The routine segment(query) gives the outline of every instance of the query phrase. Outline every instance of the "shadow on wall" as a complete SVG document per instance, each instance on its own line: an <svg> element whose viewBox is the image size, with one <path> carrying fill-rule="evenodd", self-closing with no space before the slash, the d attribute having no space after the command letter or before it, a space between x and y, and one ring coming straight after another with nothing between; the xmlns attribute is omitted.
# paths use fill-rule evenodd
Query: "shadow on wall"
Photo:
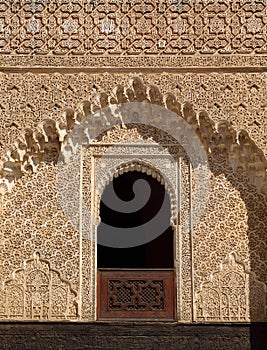
<svg viewBox="0 0 267 350"><path fill-rule="evenodd" d="M228 291L226 295L221 291L219 301L224 308L225 320L231 318L231 313L243 313L245 318L255 321L266 321L266 284L267 280L266 251L267 208L266 187L266 160L262 152L248 136L245 131L235 132L226 121L215 125L205 112L195 113L192 106L187 103L181 105L172 94L161 94L158 88L154 86L145 87L139 78L134 78L128 87L117 86L114 90L113 97L103 93L91 102L85 101L77 113L72 110L66 110L66 124L57 124L51 120L45 120L37 132L27 131L23 141L18 142L17 148L9 154L3 168L0 173L0 185L10 190L13 183L27 171L36 169L40 162L56 162L63 141L73 127L82 119L96 110L120 103L131 102L144 102L156 104L166 108L176 113L187 121L194 129L202 141L207 150L211 148L211 156L210 168L216 177L223 173L227 179L240 194L246 206L247 214L247 234L250 252L250 270L256 274L256 280L253 274L245 273L244 267L237 258L230 261L236 270L225 275ZM244 281L243 287L247 294L249 299L246 305L250 305L249 316L247 306L244 311L244 300L240 299L240 289ZM243 269L243 276L240 277L240 284L234 288L235 278L238 274L238 269Z"/></svg>
<svg viewBox="0 0 267 350"><path fill-rule="evenodd" d="M235 253L235 259L240 270L243 274L238 277L230 274L227 275L226 283L225 287L229 286L229 293L227 302L231 302L232 312L236 310L236 313L249 313L247 321L256 322L267 322L267 296L266 292L267 274L267 262L266 258L267 244L266 232L267 226L267 198L264 194L257 192L257 190L249 181L248 177L242 169L238 169L235 173L230 167L226 158L219 154L212 154L210 165L212 171L215 176L219 176L220 174L224 174L226 179L230 182L235 189L239 191L241 197L245 204L247 213L247 222L240 221L239 225L247 225L247 235L249 243L249 249L250 267L245 265L239 261ZM247 300L242 300L242 289L248 294L248 298L247 302L249 306L249 310L243 310ZM226 312L230 316L231 311L229 307ZM259 328L255 328L256 334L260 333ZM254 329L252 326L251 331L253 335ZM234 210L238 210L238 208L231 208Z"/></svg>

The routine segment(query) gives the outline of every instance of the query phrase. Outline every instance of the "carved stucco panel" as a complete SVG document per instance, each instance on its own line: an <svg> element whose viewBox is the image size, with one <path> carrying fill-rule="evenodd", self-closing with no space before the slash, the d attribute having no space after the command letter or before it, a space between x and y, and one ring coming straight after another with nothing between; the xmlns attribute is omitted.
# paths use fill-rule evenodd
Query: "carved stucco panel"
<svg viewBox="0 0 267 350"><path fill-rule="evenodd" d="M32 258L23 262L22 267L12 272L11 277L4 282L1 291L1 311L0 318L5 319L36 320L58 320L77 319L78 313L77 292L73 290L69 281L62 279L59 272L51 268L49 262L41 258L39 253L34 253Z"/></svg>
<svg viewBox="0 0 267 350"><path fill-rule="evenodd" d="M0 132L2 143L0 150L2 160L8 149L13 146L18 139L24 135L25 126L32 130L47 117L64 124L65 120L62 114L66 108L76 109L83 99L92 101L100 91L114 96L113 88L119 84L128 87L130 78L135 74L112 74L108 73L102 74L70 74L62 75L58 73L52 74L1 74L0 75L0 108L0 115L3 122L0 126ZM213 121L226 120L237 130L245 129L256 143L267 156L267 149L265 136L267 131L266 104L266 75L257 73L220 74L216 73L204 74L174 74L163 73L159 74L138 74L145 84L158 86L161 93L172 92L179 102L191 101L196 111L206 110Z"/></svg>
<svg viewBox="0 0 267 350"><path fill-rule="evenodd" d="M0 23L0 53L7 55L34 55L67 56L112 55L125 56L132 55L139 56L198 55L233 54L237 55L266 54L266 49L266 24L264 20L266 13L266 4L263 0L256 3L252 1L245 2L237 1L227 2L199 0L195 1L181 1L175 0L157 1L149 0L145 2L141 0L103 1L80 2L72 1L54 2L50 3L46 1L30 3L26 1L3 3L0 9L0 13L5 14Z"/></svg>
<svg viewBox="0 0 267 350"><path fill-rule="evenodd" d="M29 173L16 183L14 190L7 196L0 215L1 219L0 221L1 265L1 275L0 279L3 287L3 282L9 280L10 276L13 271L18 271L17 281L24 272L20 269L24 260L32 259L34 253L39 252L42 258L55 269L60 272L62 278L72 284L72 289L78 291L79 271L78 259L79 254L77 233L65 216L57 200L56 181L56 169L55 165L41 164L35 174ZM67 295L61 287L60 283L56 282L54 287L49 284L49 277L44 287L52 293L49 300L49 307L55 309L61 298L66 301ZM21 299L19 295L24 295L25 290L20 287L18 283L12 279L6 284L6 288L14 284L13 300L19 304ZM23 317L31 319L30 311L24 310L22 316L18 314L19 318ZM51 313L49 319L60 319L56 315L56 310L53 317ZM6 318L8 309L2 314L2 318ZM77 314L74 315L72 310L71 318L78 318ZM54 281L58 278L55 274ZM1 300L5 300L5 294ZM43 314L42 318L48 317ZM65 315L64 318L70 318ZM65 300L62 295L66 296ZM26 302L30 303L30 299Z"/></svg>
<svg viewBox="0 0 267 350"><path fill-rule="evenodd" d="M213 175L213 185L211 193L210 204L199 226L195 228L193 233L194 245L193 262L190 258L190 235L183 234L178 251L187 259L180 264L180 270L185 277L180 304L184 313L180 319L191 321L191 306L193 302L192 293L192 285L197 293L201 289L200 285L209 279L209 275L217 271L219 263L235 249L240 258L250 270L254 271L258 280L266 283L266 239L265 235L266 219L266 197L256 191L255 187L249 183L247 176L239 168L235 173L227 164L227 160L224 153L220 154L220 150L228 147L227 141L230 134L222 128L217 141L217 148L210 159L210 164ZM80 281L79 248L78 235L66 218L57 202L55 182L56 167L48 162L54 159L54 151L59 141L48 143L46 162L34 167L34 175L28 168L22 178L18 179L12 192L6 195L1 214L1 254L4 279L8 278L11 272L19 268L24 260L30 258L37 247L48 261L66 277L71 281L77 291ZM83 287L86 292L83 297L85 307L82 311L83 319L93 320L95 316L95 304L96 298L94 292L95 281L94 246L83 236ZM99 199L94 191L94 184L89 179L84 192L88 192L88 199L89 207L95 211L96 206L90 207L91 203L96 204ZM190 213L190 194L185 190L181 218L186 222ZM77 208L77 193L71 188L62 188L70 194L70 208ZM181 165L183 174L183 187L188 188L190 177L187 163ZM121 138L125 140L129 136L127 131L117 130L117 138L110 138L111 143ZM233 97L233 91L227 82L226 93ZM190 269L193 263L194 270L194 278L192 281ZM19 287L15 290L18 296L23 293ZM246 118L241 114L242 125L246 123ZM171 82L167 75L162 82ZM90 167L91 163L87 159L85 167ZM89 227L84 227L83 232L90 232ZM244 152L248 151L247 144L244 144ZM27 144L33 139L28 135ZM64 136L60 134L63 128L58 131L62 140ZM73 163L76 171L79 164ZM33 124L33 116L28 120ZM42 127L52 127L50 123ZM257 290L253 287L251 295ZM262 295L262 287L258 292ZM74 175L73 181L78 182ZM34 143L28 147L35 147ZM103 140L109 141L107 137ZM264 142L264 138L259 139ZM91 294L86 291L91 290ZM141 89L140 93L145 92Z"/></svg>
<svg viewBox="0 0 267 350"><path fill-rule="evenodd" d="M247 271L241 262L237 261L236 254L231 253L226 261L220 264L219 270L211 274L210 281L202 284L200 290L196 295L196 306L197 320L202 321L214 322L219 321L227 322L258 321L265 321L267 316L266 313L266 285L256 280L255 275Z"/></svg>

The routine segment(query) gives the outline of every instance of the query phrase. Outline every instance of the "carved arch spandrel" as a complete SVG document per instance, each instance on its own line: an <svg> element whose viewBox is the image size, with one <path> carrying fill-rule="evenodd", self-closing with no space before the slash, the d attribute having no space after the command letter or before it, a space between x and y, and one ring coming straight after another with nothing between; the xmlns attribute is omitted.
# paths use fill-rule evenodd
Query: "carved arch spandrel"
<svg viewBox="0 0 267 350"><path fill-rule="evenodd" d="M229 136L229 124L225 122L214 124L204 112L200 112L197 116L188 103L181 107L176 103L175 96L165 95L162 101L164 101L164 106L169 106L174 109L176 108L177 114L181 113L183 117L190 121L191 125L195 125L197 132L201 131L202 135L201 139L206 146L206 149L215 153L227 153L229 149L232 158L227 157L232 161L232 167L234 170L234 165L243 164L246 170L250 164L250 153L253 149L252 145L253 143L248 137L246 140L246 131L241 131L238 135L238 139L243 140L235 142L237 135L235 131L231 131ZM10 153L11 158L9 159L12 163L12 159L22 159L20 165L18 163L18 168L23 165L23 171L18 172L18 177L22 176L24 171L27 171L29 165L35 171L40 161L46 161L51 162L51 157L47 159L43 158L44 145L51 146L51 155L56 154L55 161L57 158L57 154L54 150L53 137L58 138L60 146L68 133L87 113L91 114L93 106L89 102L83 104L85 110L84 113L80 112L68 111L65 116L68 117L67 129L63 124L57 124L53 121L49 120L44 121L47 127L40 126L38 133L27 134L27 143L21 144L18 149L18 153ZM11 184L14 179L10 182L8 181L12 179L12 171L8 170L13 168L11 163L6 164L6 176L4 178L4 185ZM131 88L122 91L127 101L134 100L134 96L130 95L130 91L134 92L136 85ZM259 158L260 169L264 168L263 174L266 173L264 162ZM39 139L38 151L36 151L36 143L30 141L32 136L34 140ZM253 181L258 177L254 178L254 169L252 165L250 176ZM260 155L255 147L255 155L260 157ZM98 109L101 108L102 99L99 103ZM47 133L53 133L52 137L48 137ZM20 288L15 292L20 294ZM240 170L237 166L236 171ZM148 101L153 99L148 98ZM214 139L210 136L213 135Z"/></svg>
<svg viewBox="0 0 267 350"><path fill-rule="evenodd" d="M75 320L78 318L77 305L77 292L72 289L70 282L62 278L57 270L51 268L50 263L46 260L41 258L39 252L33 253L33 258L24 261L21 268L14 270L11 275L11 278L4 281L0 291L0 319L31 320Z"/></svg>
<svg viewBox="0 0 267 350"><path fill-rule="evenodd" d="M124 87L120 85L116 86L110 96L103 92L94 98L92 102L88 101L83 101L76 111L68 108L65 112L65 123L58 123L51 119L47 119L41 123L36 131L26 130L25 134L23 139L19 140L13 149L9 151L3 163L3 167L0 173L0 195L10 191L16 179L22 176L26 171L30 170L35 171L39 162L56 162L61 149L61 145L74 126L80 124L81 120L99 110L105 108L109 108L112 117L112 106L116 104L131 102L140 102L156 104L162 106L178 115L188 122L200 138L207 152L207 153L224 154L233 170L245 172L249 178L252 184L256 186L257 190L267 196L267 161L263 153L256 145L245 130L235 131L228 121L223 120L215 124L205 111L196 112L191 104L187 102L181 104L177 101L175 96L171 93L161 94L159 90L156 86L145 86L142 82L140 78L135 77L129 82L129 86Z"/></svg>
<svg viewBox="0 0 267 350"><path fill-rule="evenodd" d="M210 275L210 280L201 284L200 291L196 293L196 320L207 322L238 322L267 321L267 291L266 284L257 280L255 273L248 271L243 263L237 259L236 253L230 253L226 261L220 264L220 268Z"/></svg>

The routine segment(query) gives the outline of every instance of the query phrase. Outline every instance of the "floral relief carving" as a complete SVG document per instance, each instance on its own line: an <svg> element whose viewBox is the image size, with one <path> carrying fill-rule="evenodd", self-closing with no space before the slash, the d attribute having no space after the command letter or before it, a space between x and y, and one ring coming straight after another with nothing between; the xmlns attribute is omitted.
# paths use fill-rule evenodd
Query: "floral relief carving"
<svg viewBox="0 0 267 350"><path fill-rule="evenodd" d="M226 261L220 265L220 269L211 275L210 281L202 284L199 291L196 296L196 306L197 320L201 321L216 322L220 321L225 322L238 322L260 320L264 321L267 317L266 311L267 301L266 286L264 283L257 281L254 274L246 270L244 266L241 262L237 261L236 254L231 253Z"/></svg>
<svg viewBox="0 0 267 350"><path fill-rule="evenodd" d="M55 186L56 163L64 141L83 118L102 108L111 107L115 104L135 101L157 104L176 113L193 127L208 152L212 173L212 185L209 205L202 220L190 236L176 231L176 257L177 269L183 278L177 281L177 303L178 319L187 322L235 322L266 321L266 249L267 144L266 91L266 13L267 1L175 0L31 1L2 1L0 5L0 64L3 68L0 78L0 133L1 137L0 150L0 318L7 320L95 320L96 299L95 288L96 253L90 228L84 224L83 251L79 251L78 236L56 201ZM89 210L96 209L99 197L95 192L90 175L92 155L88 149L84 161L85 177L83 185L84 194ZM190 226L189 164L186 159L181 159L183 202L180 220ZM96 141L100 143L128 140L131 133L130 129L117 128ZM81 314L77 311L78 285L81 274L83 279ZM108 147L98 145L94 149L100 156ZM74 212L77 201L68 188L72 202L70 206ZM157 132L149 129L146 136L155 136ZM157 134L160 140L172 141L161 134ZM82 272L79 266L79 254L82 254ZM126 163L128 171L132 164ZM190 246L192 236L195 244ZM133 166L141 169L139 163ZM118 171L125 171L123 165Z"/></svg>
<svg viewBox="0 0 267 350"><path fill-rule="evenodd" d="M31 320L58 320L77 319L78 315L77 310L77 292L72 289L70 282L62 279L59 272L51 268L49 262L42 259L38 253L34 253L33 258L24 261L22 268L13 271L11 278L4 282L1 292L1 307L0 318Z"/></svg>
<svg viewBox="0 0 267 350"><path fill-rule="evenodd" d="M202 141L208 153L216 152L225 153L230 164L234 170L241 169L247 173L252 183L256 187L259 192L267 193L267 162L264 154L250 138L247 132L244 130L235 131L227 120L222 120L214 123L205 111L200 111L197 115L191 103L179 103L174 95L170 93L162 95L158 92L155 93L153 86L146 87L138 77L134 77L130 82L130 87L124 89L118 86L114 90L118 93L115 96L102 93L96 96L92 103L89 101L84 101L77 112L71 109L67 109L65 113L65 121L60 123L56 122L52 119L48 119L44 121L39 129L34 135L31 130L25 131L24 140L19 141L17 149L7 155L7 160L4 164L0 174L3 191L10 190L14 183L15 179L21 176L26 169L31 168L34 170L37 164L42 161L56 161L60 151L61 144L70 130L76 125L80 123L81 119L89 115L102 108L106 108L118 103L131 102L149 102L162 105L162 100L165 108L170 110L187 121L195 131ZM224 88L227 92L231 92L232 88L227 84ZM95 117L95 127L97 128L100 121Z"/></svg>
<svg viewBox="0 0 267 350"><path fill-rule="evenodd" d="M218 266L218 262L227 251L236 244L239 250L239 254L249 263L248 251L249 247L246 233L246 228L242 222L243 218L246 214L244 205L236 193L231 192L221 177L217 176L213 189L210 206L207 210L205 225L194 232L195 239L199 234L199 238L195 243L195 249L194 253L195 259L195 292L199 289L196 279L200 274L204 275L209 267ZM10 220L12 211L15 205L17 216L24 222L25 218L29 220L32 216L34 205L42 211L42 220L38 219L36 229L46 237L42 244L39 237L33 235L34 226L32 225L25 233L27 252L34 249L34 244L41 245L44 251L49 250L56 253L57 258L55 261L64 273L67 266L73 266L74 261L70 260L66 261L66 266L62 266L63 258L60 254L64 253L64 260L68 256L78 252L78 247L74 239L74 234L71 229L65 230L62 237L55 237L50 248L51 233L64 225L64 222L51 220L49 208L52 203L47 202L48 206L46 210L43 196L38 196L38 192L31 197L31 207L28 202L20 209L25 194L21 188L15 186L12 192L17 191L11 199L5 202L4 208L7 219L2 220L5 234L3 238L6 244L4 266L6 271L10 270L6 264L11 263L10 256L6 256L10 237L14 237L17 243L25 237L20 238L18 231L13 234ZM260 227L264 227L264 203L259 201L260 196L256 197L250 186L248 193L251 202L255 204L254 213L258 212L261 219L254 217L255 228L258 232L250 232L252 240L251 249L251 267L257 271L257 276L263 277L265 269L264 262L260 260L259 254L264 255L264 237ZM83 245L83 272L84 276L83 293L83 319L93 320L96 296L87 292L94 284L94 266L95 252L91 242L84 238ZM182 290L182 299L179 305L183 305L181 319L187 321L191 320L191 309L192 305L191 292L191 276L190 272L191 256L189 235L185 234L180 241L183 257L181 269L183 277ZM97 145L93 147L98 156L107 149L106 143L112 145L113 142L124 141L137 137L138 141L142 140L135 129L128 129L116 127L110 132L103 135L101 139L97 141ZM245 296L247 302L245 308L249 315L257 320L262 319L262 284L254 283ZM41 191L40 182L44 182L50 191L54 180L51 170L55 165L38 164L34 174L27 174L18 180L17 186L26 181L28 191L35 187L34 183L30 186L30 180L33 176L38 182ZM188 188L188 164L184 161L182 165L183 181L183 197L182 220L187 221L190 214L190 204ZM162 135L152 134L150 129L146 130L141 128L142 134L166 142L171 142L171 139L164 139ZM222 127L222 138L226 143L218 143L218 149L227 148L227 135ZM213 232L214 227L225 232L225 236L218 241ZM41 287L47 286L45 275L41 274L36 283ZM22 305L16 301L12 313L21 315ZM91 194L91 185L90 178L86 177L85 186L85 193ZM214 291L213 296L215 306L212 309L214 319L218 317L216 295ZM250 314L250 307L248 296L252 299L255 294L253 310L257 309L254 314ZM60 300L64 300L64 292L56 287L55 294ZM221 169L225 168L224 164L211 159L211 164ZM16 295L23 295L23 291L18 284L12 293ZM229 231L230 225L239 229L235 235ZM238 183L241 189L246 183L241 176ZM35 310L46 310L45 306L41 306L36 302ZM227 195L228 208L223 207L223 198ZM89 156L85 161L89 170L91 162ZM4 305L0 305L2 316L6 314ZM227 168L227 177L233 176L233 172ZM48 177L42 181L42 171L46 172ZM200 254L201 249L211 254L206 256ZM14 256L14 261L17 265L22 260ZM221 157L221 153L214 152L213 157ZM59 213L59 208L54 207L50 210ZM90 194L87 203L90 208L91 202ZM78 274L78 267L71 273ZM68 250L58 249L64 245ZM22 225L20 221L16 221L18 226ZM34 273L30 280L35 280ZM240 285L245 281L240 278ZM180 261L179 252L176 259ZM228 212L233 214L227 218ZM236 208L236 213L230 208ZM0 299L5 301L5 295ZM258 254L252 259L254 253ZM218 197L218 203L214 199ZM199 242L203 247L198 246Z"/></svg>

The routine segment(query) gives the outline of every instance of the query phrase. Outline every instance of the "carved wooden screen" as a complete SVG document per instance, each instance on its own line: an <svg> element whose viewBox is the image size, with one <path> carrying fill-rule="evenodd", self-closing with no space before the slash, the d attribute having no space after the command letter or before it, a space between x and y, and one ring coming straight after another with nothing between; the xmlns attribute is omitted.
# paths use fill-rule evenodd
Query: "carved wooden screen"
<svg viewBox="0 0 267 350"><path fill-rule="evenodd" d="M98 319L152 319L174 320L174 304L174 269L140 269L136 270L126 269L98 269L98 293L99 297L98 314Z"/></svg>

